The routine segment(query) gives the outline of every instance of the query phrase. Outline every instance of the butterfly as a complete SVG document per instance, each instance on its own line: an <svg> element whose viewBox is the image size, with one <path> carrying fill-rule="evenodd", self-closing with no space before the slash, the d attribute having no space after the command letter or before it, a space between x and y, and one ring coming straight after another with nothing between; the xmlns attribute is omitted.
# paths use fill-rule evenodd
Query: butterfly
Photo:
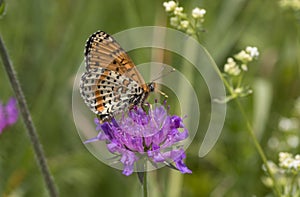
<svg viewBox="0 0 300 197"><path fill-rule="evenodd" d="M146 83L133 62L130 58L113 37L102 31L97 31L89 37L86 43L84 54L85 58L86 72L82 75L80 83L80 90L81 96L88 107L96 114L101 122L109 121L116 115L135 106L140 105L143 107L144 103L150 92L154 92L156 85L154 82Z"/></svg>

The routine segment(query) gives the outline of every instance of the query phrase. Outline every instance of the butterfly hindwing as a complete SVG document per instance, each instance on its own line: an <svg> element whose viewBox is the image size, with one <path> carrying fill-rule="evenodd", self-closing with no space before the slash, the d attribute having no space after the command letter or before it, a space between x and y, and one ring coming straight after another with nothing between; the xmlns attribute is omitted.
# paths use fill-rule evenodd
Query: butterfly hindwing
<svg viewBox="0 0 300 197"><path fill-rule="evenodd" d="M130 101L134 99L137 95L141 95L143 93L142 89L137 82L129 78L114 71L112 71L102 68L95 68L97 69L92 69L88 72L84 73L81 79L80 90L85 102L90 108L93 112L99 115L108 114L112 114L116 111L122 110L122 108L128 107L131 103Z"/></svg>

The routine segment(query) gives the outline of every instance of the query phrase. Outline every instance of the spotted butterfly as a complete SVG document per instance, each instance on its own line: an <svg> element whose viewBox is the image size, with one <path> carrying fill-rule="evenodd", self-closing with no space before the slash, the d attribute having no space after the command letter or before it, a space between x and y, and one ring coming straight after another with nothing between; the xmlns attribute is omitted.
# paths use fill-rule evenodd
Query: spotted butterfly
<svg viewBox="0 0 300 197"><path fill-rule="evenodd" d="M89 108L97 115L101 122L109 121L115 115L136 105L143 105L143 104L149 93L154 91L156 84L152 82L146 84L143 78L130 58L113 37L102 31L97 31L89 37L86 43L84 54L85 58L86 72L82 75L80 83L80 92L82 97Z"/></svg>

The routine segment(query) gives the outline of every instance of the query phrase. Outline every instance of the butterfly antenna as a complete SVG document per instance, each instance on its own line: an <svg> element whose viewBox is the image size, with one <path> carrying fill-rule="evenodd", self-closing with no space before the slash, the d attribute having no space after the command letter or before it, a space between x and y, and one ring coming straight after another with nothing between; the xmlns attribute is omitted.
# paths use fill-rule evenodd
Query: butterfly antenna
<svg viewBox="0 0 300 197"><path fill-rule="evenodd" d="M157 77L152 80L153 81L155 81L165 76L170 74L171 73L175 71L175 70L173 67L170 71L169 69L168 72L164 74L161 74L166 67L167 66L163 66L160 72L159 72Z"/></svg>
<svg viewBox="0 0 300 197"><path fill-rule="evenodd" d="M155 79L159 78L161 74L166 67L166 65L163 65L160 70L157 74L155 78ZM152 81L154 81L153 79Z"/></svg>

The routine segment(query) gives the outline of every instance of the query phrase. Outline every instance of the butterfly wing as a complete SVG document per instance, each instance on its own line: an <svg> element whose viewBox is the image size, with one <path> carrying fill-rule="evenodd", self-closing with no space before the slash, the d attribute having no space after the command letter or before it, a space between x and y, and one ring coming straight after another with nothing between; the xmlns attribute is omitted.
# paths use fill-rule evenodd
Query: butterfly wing
<svg viewBox="0 0 300 197"><path fill-rule="evenodd" d="M85 54L86 68L88 70L92 68L100 68L98 67L106 68L109 70L115 71L130 78L134 80L141 85L145 83L142 76L140 74L131 59L121 47L114 38L110 36L106 33L102 31L98 31L90 36L86 44L85 50Z"/></svg>
<svg viewBox="0 0 300 197"><path fill-rule="evenodd" d="M142 89L137 82L119 73L102 68L94 68L84 74L81 81L80 88L81 94L85 102L90 108L93 112L105 118L109 118L119 112L126 108L137 99L141 97L137 96L143 94Z"/></svg>
<svg viewBox="0 0 300 197"><path fill-rule="evenodd" d="M99 31L90 36L86 44L85 55L86 68L87 72L84 73L81 79L80 89L81 95L86 103L94 113L100 116L101 121L108 120L117 113L127 108L132 104L139 103L147 88L142 77L130 58L126 53L114 39L103 31Z"/></svg>

